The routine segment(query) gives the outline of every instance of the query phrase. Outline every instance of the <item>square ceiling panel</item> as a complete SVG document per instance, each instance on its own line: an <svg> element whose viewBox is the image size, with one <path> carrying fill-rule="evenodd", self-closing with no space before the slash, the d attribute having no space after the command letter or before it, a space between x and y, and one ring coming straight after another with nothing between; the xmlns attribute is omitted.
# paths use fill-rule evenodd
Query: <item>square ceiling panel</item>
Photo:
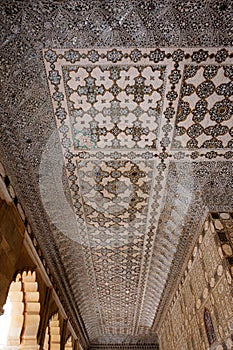
<svg viewBox="0 0 233 350"><path fill-rule="evenodd" d="M97 66L89 65L62 66L62 70L65 89L66 100L72 127L72 138L75 148L80 149L87 149L124 148L128 149L135 148L156 148L156 144L159 118L161 117L164 88L165 66L152 66L108 65Z"/></svg>
<svg viewBox="0 0 233 350"><path fill-rule="evenodd" d="M164 52L152 51L144 54L136 49L129 52L113 49L108 51L104 50L76 51L47 50L44 54L52 96L58 122L65 121L71 135L71 141L75 150L117 149L156 149L161 116L163 108L167 70L167 60Z"/></svg>
<svg viewBox="0 0 233 350"><path fill-rule="evenodd" d="M232 148L232 141L233 129L232 125L233 106L232 104L233 100L232 96L233 92L233 66L227 65L220 65L206 64L204 65L185 65L184 69L183 78L180 94L177 116L176 117L176 128L173 143L173 147L179 147L191 149L206 148Z"/></svg>

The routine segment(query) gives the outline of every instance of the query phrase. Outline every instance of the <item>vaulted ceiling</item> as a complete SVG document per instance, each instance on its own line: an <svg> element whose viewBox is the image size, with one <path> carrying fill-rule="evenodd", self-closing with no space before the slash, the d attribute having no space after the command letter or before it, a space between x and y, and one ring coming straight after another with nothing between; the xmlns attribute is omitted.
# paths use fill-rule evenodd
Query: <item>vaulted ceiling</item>
<svg viewBox="0 0 233 350"><path fill-rule="evenodd" d="M37 248L75 329L80 335L83 346L97 349L116 344L132 345L136 348L153 348L157 342L156 327L167 304L183 264L208 211L233 211L233 173L232 164L233 126L232 81L233 77L232 28L232 1L130 1L2 1L1 6L1 98L0 149L2 158L26 212L32 231L34 244Z"/></svg>

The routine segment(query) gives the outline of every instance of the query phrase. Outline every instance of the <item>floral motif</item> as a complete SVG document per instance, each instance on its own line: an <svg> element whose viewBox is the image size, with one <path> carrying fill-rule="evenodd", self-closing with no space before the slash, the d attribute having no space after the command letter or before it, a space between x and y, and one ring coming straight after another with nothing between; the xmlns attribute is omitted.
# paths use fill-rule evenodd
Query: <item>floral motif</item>
<svg viewBox="0 0 233 350"><path fill-rule="evenodd" d="M199 68L198 66L190 65L186 66L185 65L184 74L184 78L186 79L191 78L195 76Z"/></svg>
<svg viewBox="0 0 233 350"><path fill-rule="evenodd" d="M215 90L215 86L213 82L211 81L204 81L204 82L200 84L197 88L196 93L198 97L202 98L206 98L213 94L213 93Z"/></svg>
<svg viewBox="0 0 233 350"><path fill-rule="evenodd" d="M224 72L225 77L227 77L231 79L232 81L233 79L233 65L229 66L223 66Z"/></svg>
<svg viewBox="0 0 233 350"><path fill-rule="evenodd" d="M56 113L56 117L61 121L64 121L66 118L66 114L67 116L66 110L62 107L61 107L57 109L55 115Z"/></svg>
<svg viewBox="0 0 233 350"><path fill-rule="evenodd" d="M109 61L113 61L111 62L115 63L121 60L123 56L121 51L119 51L115 49L114 49L110 51L108 51L107 56L107 60Z"/></svg>
<svg viewBox="0 0 233 350"><path fill-rule="evenodd" d="M176 100L176 99L178 95L176 91L169 91L166 96L168 100L172 101Z"/></svg>
<svg viewBox="0 0 233 350"><path fill-rule="evenodd" d="M179 81L181 77L180 71L178 70L172 70L172 71L168 78L169 78L169 79L172 85L173 84L177 84Z"/></svg>
<svg viewBox="0 0 233 350"><path fill-rule="evenodd" d="M209 80L215 77L218 71L219 67L215 65L208 65L204 67L204 71L203 75L207 81L208 80Z"/></svg>
<svg viewBox="0 0 233 350"><path fill-rule="evenodd" d="M60 83L61 77L59 74L60 73L56 70L53 70L49 72L49 76L48 78L51 82L52 84L57 85Z"/></svg>
<svg viewBox="0 0 233 350"><path fill-rule="evenodd" d="M136 49L134 50L130 53L130 57L133 62L137 62L141 60L142 54L140 50Z"/></svg>
<svg viewBox="0 0 233 350"><path fill-rule="evenodd" d="M232 103L228 100L225 99L225 100L220 101L215 103L213 107L210 111L210 116L211 120L216 121L214 122L220 123L224 121L228 120L232 117L233 113L233 108Z"/></svg>
<svg viewBox="0 0 233 350"><path fill-rule="evenodd" d="M206 60L208 57L208 51L203 50L203 49L198 50L200 51L195 51L192 55L192 60L198 63L200 63L204 61L206 61Z"/></svg>
<svg viewBox="0 0 233 350"><path fill-rule="evenodd" d="M144 135L148 135L149 133L149 128L142 128L141 122L134 122L133 125L133 127L126 127L125 132L126 135L130 135L132 136L132 140L137 142L141 140L141 136Z"/></svg>
<svg viewBox="0 0 233 350"><path fill-rule="evenodd" d="M222 95L228 98L232 96L233 94L233 83L232 81L228 83L224 83L218 86L216 90L217 94Z"/></svg>
<svg viewBox="0 0 233 350"><path fill-rule="evenodd" d="M45 58L48 62L52 63L56 62L57 58L57 56L56 52L55 52L52 50L47 50L45 53Z"/></svg>
<svg viewBox="0 0 233 350"><path fill-rule="evenodd" d="M169 107L165 110L164 114L166 119L170 120L175 115L175 111L173 107Z"/></svg>
<svg viewBox="0 0 233 350"><path fill-rule="evenodd" d="M91 61L92 63L96 63L99 59L99 54L96 50L92 50L88 52L87 56L90 62Z"/></svg>
<svg viewBox="0 0 233 350"><path fill-rule="evenodd" d="M192 112L193 116L193 121L197 123L202 121L203 120L205 116L208 111L207 106L207 102L205 100L201 100L196 103L195 108Z"/></svg>
<svg viewBox="0 0 233 350"><path fill-rule="evenodd" d="M96 143L93 137L92 136L91 132L88 130L84 130L80 132L75 130L74 135L75 146L80 149L91 149L95 147Z"/></svg>
<svg viewBox="0 0 233 350"><path fill-rule="evenodd" d="M216 55L215 58L216 62L221 63L225 61L228 56L229 55L227 50L225 48L220 50L219 50Z"/></svg>
<svg viewBox="0 0 233 350"><path fill-rule="evenodd" d="M53 94L53 99L58 102L60 102L64 100L64 94L61 92L58 91Z"/></svg>
<svg viewBox="0 0 233 350"><path fill-rule="evenodd" d="M184 57L184 51L180 49L179 49L175 51L174 51L172 55L172 57L173 61L178 62L182 61Z"/></svg>
<svg viewBox="0 0 233 350"><path fill-rule="evenodd" d="M127 95L129 95L133 94L134 96L134 101L138 103L143 102L144 100L144 95L149 94L147 95L151 95L153 91L153 89L152 85L147 86L145 83L146 78L141 76L135 78L135 84L130 86L131 85L127 85L125 90Z"/></svg>
<svg viewBox="0 0 233 350"><path fill-rule="evenodd" d="M194 93L195 89L194 85L190 84L183 84L182 89L182 96L189 96Z"/></svg>
<svg viewBox="0 0 233 350"><path fill-rule="evenodd" d="M205 129L205 133L208 135L210 135L215 138L217 137L225 134L228 133L229 130L227 126L217 124L217 125L210 126Z"/></svg>
<svg viewBox="0 0 233 350"><path fill-rule="evenodd" d="M157 63L164 60L165 56L165 52L160 50L161 49L157 49L155 50L150 52L149 59L156 63Z"/></svg>
<svg viewBox="0 0 233 350"><path fill-rule="evenodd" d="M103 85L98 86L97 84L96 86L96 79L92 77L88 77L84 79L85 81L85 85L83 86L78 86L77 91L77 92L79 95L80 96L84 95L87 97L87 101L91 104L95 103L97 100L97 95L104 95L105 90Z"/></svg>
<svg viewBox="0 0 233 350"><path fill-rule="evenodd" d="M65 59L69 62L74 63L75 63L75 62L80 60L80 55L78 51L70 50L68 52L67 50L64 54Z"/></svg>
<svg viewBox="0 0 233 350"><path fill-rule="evenodd" d="M195 138L199 136L203 133L204 129L203 128L200 124L195 124L191 125L187 130L187 134L192 138Z"/></svg>

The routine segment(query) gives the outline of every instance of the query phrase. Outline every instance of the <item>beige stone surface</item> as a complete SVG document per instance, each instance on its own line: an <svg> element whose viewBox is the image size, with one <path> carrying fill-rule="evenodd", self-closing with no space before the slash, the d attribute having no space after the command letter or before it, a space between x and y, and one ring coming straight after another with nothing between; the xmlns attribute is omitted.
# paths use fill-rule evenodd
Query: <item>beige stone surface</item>
<svg viewBox="0 0 233 350"><path fill-rule="evenodd" d="M231 349L232 345L230 335L232 331L229 325L233 322L232 315L233 306L232 291L232 278L229 272L228 265L225 260L226 251L230 246L221 242L218 237L216 229L224 228L224 222L219 222L215 220L215 230L212 222L207 219L208 223L203 226L211 226L211 231L207 230L202 240L197 238L199 249L202 253L202 256L193 254L196 248L190 254L194 256L192 267L187 274L183 274L184 278L181 278L178 286L171 301L170 305L158 330L161 350L181 350L191 349L195 350L200 349L223 349L222 342L227 349ZM204 310L206 307L209 311L212 319L216 340L212 347L209 346L204 321ZM221 220L230 220L229 216L225 215ZM225 254L218 254L223 250ZM200 293L201 291L201 298L198 297ZM230 222L227 223L231 227ZM232 253L229 249L228 253Z"/></svg>

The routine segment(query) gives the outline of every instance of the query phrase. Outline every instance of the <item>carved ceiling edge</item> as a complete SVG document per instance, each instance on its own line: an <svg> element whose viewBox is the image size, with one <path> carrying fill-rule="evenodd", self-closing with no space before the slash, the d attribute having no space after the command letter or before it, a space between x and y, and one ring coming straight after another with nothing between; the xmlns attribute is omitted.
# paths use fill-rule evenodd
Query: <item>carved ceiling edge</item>
<svg viewBox="0 0 233 350"><path fill-rule="evenodd" d="M89 349L90 350L128 350L157 350L159 349L159 345L158 344L142 345L128 345L130 344L124 345L125 344L119 345L104 345L99 344L101 345L91 345Z"/></svg>

